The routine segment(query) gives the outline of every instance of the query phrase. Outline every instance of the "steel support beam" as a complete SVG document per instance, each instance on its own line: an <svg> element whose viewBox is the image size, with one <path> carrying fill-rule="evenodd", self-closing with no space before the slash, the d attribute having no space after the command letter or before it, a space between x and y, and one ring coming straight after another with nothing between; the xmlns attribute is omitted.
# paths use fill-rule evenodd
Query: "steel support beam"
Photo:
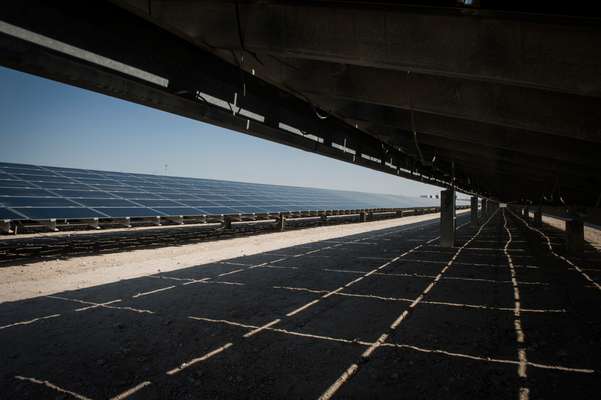
<svg viewBox="0 0 601 400"><path fill-rule="evenodd" d="M375 67L456 79L468 79L586 95L601 96L601 84L597 78L601 63L598 51L601 34L595 27L599 22L593 18L565 18L555 15L544 15L537 4L535 12L524 14L503 12L498 14L478 10L411 6L382 2L306 1L239 3L239 13L245 48L258 56L263 64L269 56L281 60L287 57ZM198 45L211 45L226 54L229 49L242 50L234 1L192 2L152 0L152 12L145 1L137 3L130 0L116 0L166 28L174 26ZM570 59L570 68L565 68L565 59ZM281 67L286 69L286 61L282 60ZM571 12L581 7L568 7Z"/></svg>
<svg viewBox="0 0 601 400"><path fill-rule="evenodd" d="M599 168L596 156L598 152L596 146L592 146L590 142L544 134L543 133L452 117L413 111L413 119L410 111L402 110L392 107L379 104L369 104L347 99L328 99L324 97L322 105L351 124L373 127L377 133L379 128L395 129L399 132L410 132L414 129L420 136L425 135L436 137L442 142L448 140L484 146L491 149L507 151L530 157L541 157L556 161L561 161L573 164L593 168Z"/></svg>

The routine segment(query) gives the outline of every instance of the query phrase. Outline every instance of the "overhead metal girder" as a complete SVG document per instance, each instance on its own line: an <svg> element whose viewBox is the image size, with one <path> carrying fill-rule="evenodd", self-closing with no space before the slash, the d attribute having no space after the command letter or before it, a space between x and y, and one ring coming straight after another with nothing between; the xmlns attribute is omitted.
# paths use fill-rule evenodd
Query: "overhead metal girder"
<svg viewBox="0 0 601 400"><path fill-rule="evenodd" d="M559 175L568 180L577 179L588 179L592 182L597 182L601 185L601 172L598 168L589 168L567 162L563 162L551 159L544 156L531 156L502 149L491 147L484 144L476 144L448 138L441 141L440 137L418 132L414 139L413 133L399 129L375 127L369 125L365 127L377 137L391 144L403 147L408 152L412 152L417 159L416 141L420 147L427 146L434 154L441 153L466 155L473 159L475 154L477 159L486 162L491 160L520 168L526 171L538 174L547 174L554 177Z"/></svg>
<svg viewBox="0 0 601 400"><path fill-rule="evenodd" d="M601 83L597 78L601 63L601 56L598 51L601 40L601 33L595 26L599 22L594 18L562 17L541 14L539 5L533 8L538 12L526 14L503 12L498 13L458 8L406 5L390 2L308 1L246 2L237 5L244 48L255 53L269 54L278 57L292 57L417 72L431 75L499 83L593 96L601 96ZM163 26L173 26L197 44L209 45L217 49L242 49L236 14L236 1L189 2L162 0L141 1L117 0L119 4L133 7Z"/></svg>
<svg viewBox="0 0 601 400"><path fill-rule="evenodd" d="M321 106L321 99L339 99L388 106L403 110L413 110L418 112L503 126L596 143L601 143L599 132L601 117L597 110L601 109L601 98L589 97L494 83L377 69L369 67L313 62L302 62L297 69L288 68L281 78L271 73L272 79L305 94Z"/></svg>
<svg viewBox="0 0 601 400"><path fill-rule="evenodd" d="M413 129L421 134L425 134L440 137L441 141L449 139L497 148L531 156L538 156L553 160L563 161L595 169L601 169L601 165L598 161L598 155L601 150L601 145L575 139L543 134L537 132L468 120L414 111L412 124L410 111L387 106L372 104L340 99L323 99L322 105L351 124L358 124L362 126L379 126L402 129L409 131Z"/></svg>

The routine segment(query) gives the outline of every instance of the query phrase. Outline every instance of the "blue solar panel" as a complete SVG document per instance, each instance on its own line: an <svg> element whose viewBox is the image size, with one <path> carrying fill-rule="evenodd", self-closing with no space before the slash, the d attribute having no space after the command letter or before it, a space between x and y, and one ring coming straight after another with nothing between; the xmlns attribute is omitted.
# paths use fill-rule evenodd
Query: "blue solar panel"
<svg viewBox="0 0 601 400"><path fill-rule="evenodd" d="M6 208L0 207L0 219L15 219L15 220L24 218L22 216Z"/></svg>
<svg viewBox="0 0 601 400"><path fill-rule="evenodd" d="M106 216L94 210L86 208L69 208L53 207L51 208L14 208L14 210L24 215L29 219L35 220L56 219L82 219L98 217L101 218L106 218ZM25 219L23 218L14 218L17 219Z"/></svg>
<svg viewBox="0 0 601 400"><path fill-rule="evenodd" d="M127 217L145 217L162 216L162 214L155 211L151 209L142 207L120 208L111 207L103 208L94 208L110 217L116 218Z"/></svg>
<svg viewBox="0 0 601 400"><path fill-rule="evenodd" d="M154 209L167 216L185 216L205 214L199 210L189 207L174 207L170 208L154 207Z"/></svg>
<svg viewBox="0 0 601 400"><path fill-rule="evenodd" d="M0 163L0 218L18 220L33 219L66 218L81 219L97 217L103 218L216 215L323 210L424 207L437 205L436 200L401 196L309 188L270 185L191 178L126 173L5 163Z"/></svg>
<svg viewBox="0 0 601 400"><path fill-rule="evenodd" d="M20 197L0 196L0 205L8 207L78 207L78 204L65 198L55 197Z"/></svg>
<svg viewBox="0 0 601 400"><path fill-rule="evenodd" d="M93 208L102 207L136 207L137 205L130 201L123 199L105 199L99 198L101 199L78 199L76 201L84 206Z"/></svg>

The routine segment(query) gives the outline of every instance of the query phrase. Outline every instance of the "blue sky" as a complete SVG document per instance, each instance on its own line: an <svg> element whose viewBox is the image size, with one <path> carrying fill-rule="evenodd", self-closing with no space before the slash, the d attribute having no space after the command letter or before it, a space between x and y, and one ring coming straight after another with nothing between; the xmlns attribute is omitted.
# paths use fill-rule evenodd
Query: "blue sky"
<svg viewBox="0 0 601 400"><path fill-rule="evenodd" d="M433 194L440 192L440 188L415 182L285 146L103 95L0 67L0 161L70 167L219 179L409 195Z"/></svg>

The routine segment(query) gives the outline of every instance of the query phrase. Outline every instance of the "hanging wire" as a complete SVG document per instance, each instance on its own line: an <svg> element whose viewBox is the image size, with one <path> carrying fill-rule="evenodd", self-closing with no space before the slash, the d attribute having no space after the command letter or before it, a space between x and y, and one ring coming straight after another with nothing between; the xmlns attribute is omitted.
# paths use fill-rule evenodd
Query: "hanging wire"
<svg viewBox="0 0 601 400"><path fill-rule="evenodd" d="M241 46L242 50L252 55L259 64L264 65L264 64L259 58L256 53L247 49L246 50L244 39L242 32L241 20L240 17L239 3L240 2L236 1L235 6L235 11L237 24L239 41Z"/></svg>

